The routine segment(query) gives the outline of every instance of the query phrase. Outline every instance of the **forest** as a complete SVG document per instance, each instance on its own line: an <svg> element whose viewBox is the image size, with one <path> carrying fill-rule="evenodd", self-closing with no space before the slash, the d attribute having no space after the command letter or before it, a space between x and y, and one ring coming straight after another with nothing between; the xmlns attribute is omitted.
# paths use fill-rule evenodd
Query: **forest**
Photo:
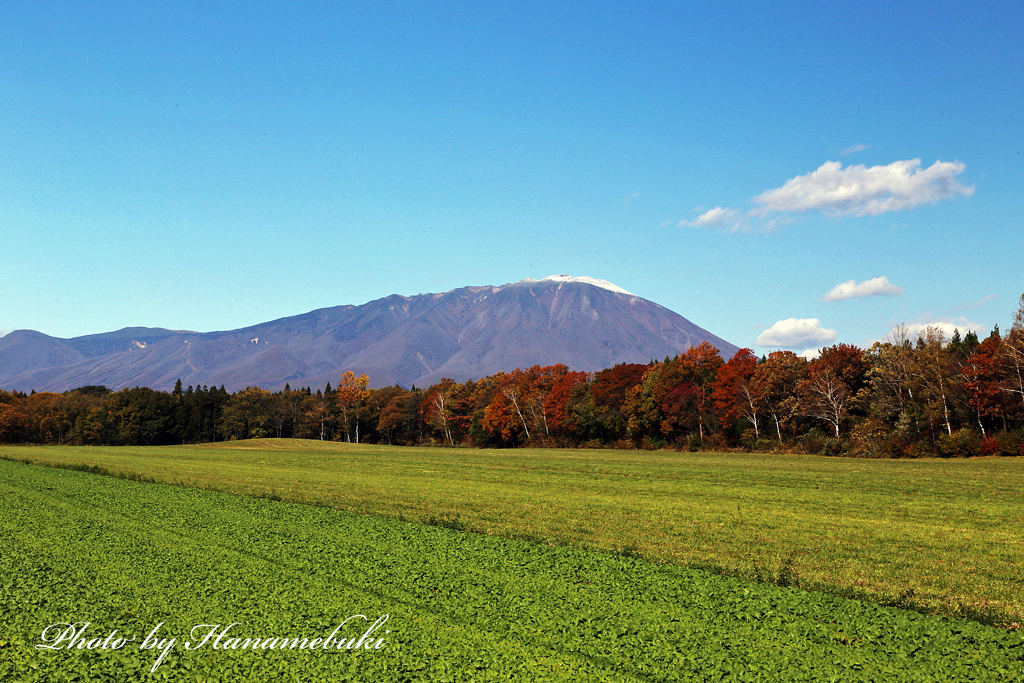
<svg viewBox="0 0 1024 683"><path fill-rule="evenodd" d="M268 437L289 437L367 443L480 447L566 447L651 449L780 451L882 458L1024 455L1024 294L1006 335L996 327L983 341L972 331L947 339L939 328L929 327L912 336L904 325L867 349L842 343L824 349L811 361L790 351L776 351L760 357L746 347L727 360L705 342L675 357L643 364L623 364L594 373L571 371L565 365L535 366L462 382L447 379L427 388L369 388L369 377L346 371L336 386L269 391L253 386L231 394L222 387L176 385L171 393L140 387L112 391L103 386L86 386L63 393L0 391L0 443L99 445L166 445Z"/></svg>

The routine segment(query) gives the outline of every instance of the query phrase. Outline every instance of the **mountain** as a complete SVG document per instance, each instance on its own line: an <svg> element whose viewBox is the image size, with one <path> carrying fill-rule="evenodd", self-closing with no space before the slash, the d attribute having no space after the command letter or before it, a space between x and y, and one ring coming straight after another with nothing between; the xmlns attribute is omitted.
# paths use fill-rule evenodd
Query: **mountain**
<svg viewBox="0 0 1024 683"><path fill-rule="evenodd" d="M30 330L18 330L0 338L0 387L9 390L63 391L86 385L103 385L115 389L140 385L169 391L179 377L185 385L223 385L232 392L250 385L276 391L289 382L293 388L336 384L345 369L368 374L372 386L402 385L426 387L446 376L459 381L538 364L563 363L573 370L594 371L625 362L643 362L675 355L707 340L729 359L738 348L669 310L600 279L557 275L540 280L528 279L502 286L465 287L442 293L407 296L393 295L358 306L348 305L326 308L237 330L203 333L139 327L63 340Z"/></svg>

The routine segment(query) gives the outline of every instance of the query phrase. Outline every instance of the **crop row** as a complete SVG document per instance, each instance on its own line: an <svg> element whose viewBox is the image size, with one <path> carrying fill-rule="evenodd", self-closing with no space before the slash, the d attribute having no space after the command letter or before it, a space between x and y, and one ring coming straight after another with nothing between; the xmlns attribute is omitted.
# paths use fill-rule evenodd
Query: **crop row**
<svg viewBox="0 0 1024 683"><path fill-rule="evenodd" d="M606 680L641 681L708 680L1024 680L1024 637L977 624L735 579L611 554L532 543L207 491L141 483L0 461L0 613L0 681L164 680L373 680L377 681ZM375 635L384 641L380 649L264 648L185 648L193 626L237 623L232 633L240 638L324 638L349 616L366 615L364 626L386 614L389 619ZM45 629L52 624L89 622L89 637L118 633L137 638L120 649L43 649ZM140 649L136 644L160 624L159 636L178 639L153 671L160 649ZM363 632L346 626L346 638Z"/></svg>

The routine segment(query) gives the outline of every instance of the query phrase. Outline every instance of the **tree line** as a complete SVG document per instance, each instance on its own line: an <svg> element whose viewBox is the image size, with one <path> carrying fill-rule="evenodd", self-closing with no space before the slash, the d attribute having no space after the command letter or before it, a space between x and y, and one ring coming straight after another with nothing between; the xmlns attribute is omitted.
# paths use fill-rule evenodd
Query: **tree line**
<svg viewBox="0 0 1024 683"><path fill-rule="evenodd" d="M972 331L949 338L932 326L912 337L904 326L865 350L845 343L827 347L811 361L790 351L776 351L761 357L743 348L727 361L706 341L673 358L641 364L622 364L594 373L570 371L565 365L535 366L462 382L444 379L429 388L369 388L369 377L346 371L336 387L285 389L273 393L254 386L231 394L222 387L182 387L180 379L171 393L141 387L113 391L92 385L65 392L0 392L0 443L107 445L159 445L270 437L293 437L364 443L482 447L605 447L698 450L746 449L762 451L781 450L868 457L959 457L979 455L1024 455L1024 294L1010 330L1003 336L997 326L983 341Z"/></svg>

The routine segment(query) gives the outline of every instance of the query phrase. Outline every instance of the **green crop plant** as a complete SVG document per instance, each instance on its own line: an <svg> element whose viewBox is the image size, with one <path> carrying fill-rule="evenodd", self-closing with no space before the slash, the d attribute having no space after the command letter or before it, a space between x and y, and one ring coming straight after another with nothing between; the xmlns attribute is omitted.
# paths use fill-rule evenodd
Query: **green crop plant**
<svg viewBox="0 0 1024 683"><path fill-rule="evenodd" d="M1024 678L1024 638L1017 632L797 589L748 582L695 569L565 545L550 545L316 507L0 461L0 681L219 680L346 681L674 681L701 680L822 681L1011 680ZM382 648L334 651L311 648L185 648L183 642L230 623L239 639L323 638L351 615L365 615L364 625L387 614ZM120 649L41 649L48 625L89 622L91 634L143 638L159 625L157 636L177 641L156 664L163 650L135 648L137 640Z"/></svg>
<svg viewBox="0 0 1024 683"><path fill-rule="evenodd" d="M328 507L538 542L633 554L652 561L704 568L749 579L787 584L1004 626L1024 623L1024 594L1019 581L1024 572L1024 460L1011 458L890 460L833 459L820 456L587 450L407 448L267 439L219 444L146 448L0 447L0 456L65 467L84 467L119 476Z"/></svg>

